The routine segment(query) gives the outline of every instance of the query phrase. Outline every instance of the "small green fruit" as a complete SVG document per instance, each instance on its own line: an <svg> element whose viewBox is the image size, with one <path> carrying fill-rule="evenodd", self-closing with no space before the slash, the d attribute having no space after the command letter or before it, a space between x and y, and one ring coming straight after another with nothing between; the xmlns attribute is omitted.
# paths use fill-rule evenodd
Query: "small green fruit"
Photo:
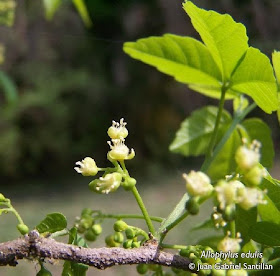
<svg viewBox="0 0 280 276"><path fill-rule="evenodd" d="M122 233L120 232L116 232L114 235L114 241L118 243L123 243L124 239L124 237Z"/></svg>
<svg viewBox="0 0 280 276"><path fill-rule="evenodd" d="M186 203L185 208L191 215L195 215L199 213L199 209L200 207L198 203L196 198L193 197L189 199Z"/></svg>
<svg viewBox="0 0 280 276"><path fill-rule="evenodd" d="M86 231L84 236L86 240L91 241L91 242L95 241L97 237L95 233L90 229L91 230L88 230Z"/></svg>
<svg viewBox="0 0 280 276"><path fill-rule="evenodd" d="M121 232L127 229L128 225L123 221L121 220L119 220L115 222L114 225L114 230L117 232Z"/></svg>
<svg viewBox="0 0 280 276"><path fill-rule="evenodd" d="M125 240L127 241L123 242L123 247L126 249L128 249L132 247L133 240L129 239L130 240Z"/></svg>
<svg viewBox="0 0 280 276"><path fill-rule="evenodd" d="M18 231L23 235L27 234L29 231L29 229L27 225L20 223L22 224L18 224L17 227Z"/></svg>
<svg viewBox="0 0 280 276"><path fill-rule="evenodd" d="M94 224L92 227L92 231L93 231L95 235L100 235L102 232L102 226L99 224Z"/></svg>
<svg viewBox="0 0 280 276"><path fill-rule="evenodd" d="M44 267L42 266L40 270L36 275L37 276L52 276L52 273Z"/></svg>
<svg viewBox="0 0 280 276"><path fill-rule="evenodd" d="M148 270L148 265L146 264L138 264L136 268L138 273L141 274L146 274Z"/></svg>
<svg viewBox="0 0 280 276"><path fill-rule="evenodd" d="M135 237L136 233L134 229L130 227L126 229L125 232L127 238L129 239L133 239Z"/></svg>

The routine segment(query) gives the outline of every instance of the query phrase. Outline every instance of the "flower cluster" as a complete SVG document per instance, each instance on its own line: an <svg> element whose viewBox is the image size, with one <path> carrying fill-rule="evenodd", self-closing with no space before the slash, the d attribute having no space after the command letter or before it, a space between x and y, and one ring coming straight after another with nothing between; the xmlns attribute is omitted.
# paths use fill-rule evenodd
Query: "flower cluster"
<svg viewBox="0 0 280 276"><path fill-rule="evenodd" d="M254 140L249 146L245 145L240 146L237 150L235 155L235 159L240 170L241 174L237 174L235 178L242 180L242 182L238 180L223 180L219 181L215 188L219 205L220 210L233 210L236 203L243 209L247 210L260 204L266 204L266 200L264 200L265 191L263 191L257 187L261 182L266 173L265 169L262 168L259 164L260 158L260 154L259 150L261 146L259 142Z"/></svg>
<svg viewBox="0 0 280 276"><path fill-rule="evenodd" d="M136 184L136 180L130 177L126 169L125 169L123 161L128 160L134 158L135 154L133 149L129 150L129 149L125 144L125 139L128 135L128 131L126 127L126 123L123 118L118 122L112 121L112 125L107 132L112 141L108 141L110 149L107 155L108 160L114 164L115 168L98 168L93 158L87 157L80 161L76 162L77 167L74 168L77 172L82 174L84 176L94 176L100 171L104 171L103 176L90 182L88 187L93 191L97 193L107 194L116 191L121 184L124 188L124 189L129 190ZM119 166L118 161L120 164Z"/></svg>
<svg viewBox="0 0 280 276"><path fill-rule="evenodd" d="M236 234L236 238L230 238L230 233L228 230L227 235L224 239L220 241L217 247L218 250L224 252L236 252L240 251L240 244L242 241L240 233L238 233Z"/></svg>

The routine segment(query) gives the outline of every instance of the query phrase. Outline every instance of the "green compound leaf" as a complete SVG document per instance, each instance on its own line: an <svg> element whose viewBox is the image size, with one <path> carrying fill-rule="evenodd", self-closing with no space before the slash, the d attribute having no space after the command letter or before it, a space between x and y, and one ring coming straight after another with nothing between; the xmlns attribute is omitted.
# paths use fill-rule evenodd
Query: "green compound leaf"
<svg viewBox="0 0 280 276"><path fill-rule="evenodd" d="M257 222L257 223L253 225L250 229L250 235L252 239L259 243L269 246L280 246L280 234L279 236L280 230L280 225L270 222Z"/></svg>
<svg viewBox="0 0 280 276"><path fill-rule="evenodd" d="M218 110L218 108L213 106L207 106L193 112L190 117L186 118L182 123L179 130L177 131L176 136L169 148L172 152L181 154L187 156L191 155L196 156L203 154L205 154L208 148L210 140L214 130L215 122ZM227 125L231 122L231 117L229 113L225 110L223 110L218 132L221 132L223 126Z"/></svg>
<svg viewBox="0 0 280 276"><path fill-rule="evenodd" d="M246 34L246 29L244 25L240 23L236 23L229 14L222 15L214 11L208 11L198 8L190 0L183 4L183 7L191 19L192 24L199 34L213 57L223 75L223 80L225 81L229 79L233 71L248 48L248 38Z"/></svg>
<svg viewBox="0 0 280 276"><path fill-rule="evenodd" d="M246 130L251 140L257 140L262 143L261 154L261 159L260 163L265 167L270 169L273 165L274 155L274 149L273 142L271 136L271 131L268 125L260 119L256 118L252 118L242 121L242 125Z"/></svg>
<svg viewBox="0 0 280 276"><path fill-rule="evenodd" d="M200 89L205 88L213 97L220 98L221 88L221 74L217 66L207 48L200 42L192 38L167 34L162 37L151 37L138 40L135 42L128 42L124 44L123 50L132 57L150 65L154 66L160 71L174 77L177 81L191 85ZM203 93L203 91L197 91Z"/></svg>
<svg viewBox="0 0 280 276"><path fill-rule="evenodd" d="M256 48L250 47L247 51L244 58L233 75L231 79L231 84L230 89L238 93L243 93L248 95L253 98L257 105L266 112L269 113L278 109L279 104L277 94L277 87L275 79L273 72L273 69L267 56L262 53Z"/></svg>
<svg viewBox="0 0 280 276"><path fill-rule="evenodd" d="M43 2L45 10L45 15L46 19L51 20L56 12L60 6L62 2L62 0L43 0Z"/></svg>
<svg viewBox="0 0 280 276"><path fill-rule="evenodd" d="M45 219L40 222L36 227L39 233L52 233L63 230L64 229L67 227L67 220L65 216L63 214L59 213L51 213L47 215Z"/></svg>
<svg viewBox="0 0 280 276"><path fill-rule="evenodd" d="M88 269L88 266L84 264L77 263L68 261L65 261L63 267L62 276L86 276L86 273ZM73 228L69 230L69 237L68 244L71 244L83 247L88 247L87 244L83 238L77 234L77 230L74 226Z"/></svg>

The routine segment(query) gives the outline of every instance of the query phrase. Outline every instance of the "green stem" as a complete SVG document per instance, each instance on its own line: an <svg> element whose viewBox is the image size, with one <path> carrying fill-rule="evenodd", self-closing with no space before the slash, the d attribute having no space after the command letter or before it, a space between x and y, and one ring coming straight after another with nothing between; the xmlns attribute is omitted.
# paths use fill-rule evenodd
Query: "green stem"
<svg viewBox="0 0 280 276"><path fill-rule="evenodd" d="M222 138L219 142L214 150L212 155L208 158L206 158L201 168L201 171L206 172L208 169L213 160L214 160L223 147L224 145L227 141L236 127L239 123L241 121L245 118L247 114L253 110L256 106L256 105L257 104L253 103L241 112L236 113L232 122L228 129Z"/></svg>
<svg viewBox="0 0 280 276"><path fill-rule="evenodd" d="M151 219L149 215L142 199L136 187L134 186L131 190L142 212L145 220L147 220L146 221L149 231L153 234L151 235L155 235L155 229L152 223Z"/></svg>
<svg viewBox="0 0 280 276"><path fill-rule="evenodd" d="M235 239L236 237L236 229L235 220L231 220L233 221L230 221L229 225L231 236L231 238Z"/></svg>
<svg viewBox="0 0 280 276"><path fill-rule="evenodd" d="M206 159L210 158L211 157L214 146L215 145L218 133L218 130L222 114L223 110L223 108L225 100L225 96L227 88L224 85L221 90L221 97L219 102L218 111L217 115L213 132L209 145L208 150L206 154Z"/></svg>
<svg viewBox="0 0 280 276"><path fill-rule="evenodd" d="M179 249L187 249L187 246L181 245L175 245L177 244L174 245L170 244L166 244L162 243L161 246L163 248L174 249L178 250Z"/></svg>
<svg viewBox="0 0 280 276"><path fill-rule="evenodd" d="M95 217L95 218L100 219L106 218L119 219L144 219L146 218L142 215L134 214L120 214L116 215L112 214L101 214L96 216ZM154 221L161 223L164 219L160 217L154 216L150 216L150 218L153 222Z"/></svg>
<svg viewBox="0 0 280 276"><path fill-rule="evenodd" d="M64 236L68 234L69 234L69 233L68 229L64 229L60 231L58 231L56 232L51 234L50 237L50 238L54 238L53 239L57 237Z"/></svg>

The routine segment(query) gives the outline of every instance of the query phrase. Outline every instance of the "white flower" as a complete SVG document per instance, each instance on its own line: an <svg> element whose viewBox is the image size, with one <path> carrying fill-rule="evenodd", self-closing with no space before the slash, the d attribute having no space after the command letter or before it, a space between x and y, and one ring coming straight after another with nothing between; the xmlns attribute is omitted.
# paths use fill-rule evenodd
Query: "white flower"
<svg viewBox="0 0 280 276"><path fill-rule="evenodd" d="M228 232L226 237L218 243L217 249L220 251L225 252L238 252L240 249L240 244L242 241L240 234L241 233L237 233L236 238L229 238L230 232Z"/></svg>
<svg viewBox="0 0 280 276"><path fill-rule="evenodd" d="M240 198L240 194L245 187L240 181L235 180L228 182L227 182L223 180L219 182L215 188L217 194L217 198L220 204L220 209L225 209L225 207L239 202Z"/></svg>
<svg viewBox="0 0 280 276"><path fill-rule="evenodd" d="M112 121L112 126L109 128L107 132L110 138L113 139L119 139L126 138L128 134L128 131L125 126L126 126L127 123L123 121L125 120L122 118L119 123L114 121Z"/></svg>
<svg viewBox="0 0 280 276"><path fill-rule="evenodd" d="M183 174L183 178L186 180L186 184L187 192L192 196L201 196L201 197L209 195L213 191L213 187L210 182L210 178L205 174L202 172L198 172L192 171L188 174Z"/></svg>
<svg viewBox="0 0 280 276"><path fill-rule="evenodd" d="M112 144L109 140L108 143L111 149L112 150L108 152L108 157L112 160L120 161L132 159L135 155L135 153L133 149L132 148L129 154L129 149L124 143L125 139L121 138L122 139L112 139Z"/></svg>
<svg viewBox="0 0 280 276"><path fill-rule="evenodd" d="M247 188L243 190L242 193L241 197L239 201L239 204L243 209L248 210L253 207L257 206L259 204L265 204L268 202L262 198L264 198L264 196L265 192L256 188Z"/></svg>
<svg viewBox="0 0 280 276"><path fill-rule="evenodd" d="M106 174L105 177L101 177L90 182L89 184L89 188L93 191L99 193L108 194L109 192L113 192L119 188L122 178L122 174L115 172L113 173Z"/></svg>
<svg viewBox="0 0 280 276"><path fill-rule="evenodd" d="M243 170L249 170L259 163L260 159L260 152L259 152L261 144L257 141L255 139L249 147L247 145L243 145L238 148L235 155L235 159L239 167Z"/></svg>
<svg viewBox="0 0 280 276"><path fill-rule="evenodd" d="M80 161L79 161L74 164L81 166L79 167L74 167L74 168L77 172L82 174L84 176L95 176L98 172L99 170L95 163L94 159L90 158L91 157L87 157Z"/></svg>

